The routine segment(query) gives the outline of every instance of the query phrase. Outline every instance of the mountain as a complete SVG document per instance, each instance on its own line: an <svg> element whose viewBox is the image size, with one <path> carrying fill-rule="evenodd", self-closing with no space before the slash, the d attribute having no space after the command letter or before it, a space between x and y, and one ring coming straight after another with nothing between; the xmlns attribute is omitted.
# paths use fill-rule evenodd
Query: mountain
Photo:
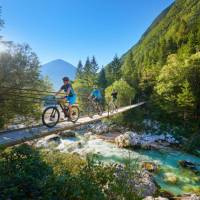
<svg viewBox="0 0 200 200"><path fill-rule="evenodd" d="M61 86L63 84L62 79L65 76L67 76L71 79L69 80L74 80L75 78L76 71L76 67L69 63L61 59L57 59L42 65L41 70L41 74L44 76L48 76L49 80L53 83L53 86L54 90L58 90Z"/></svg>
<svg viewBox="0 0 200 200"><path fill-rule="evenodd" d="M177 0L168 7L156 18L145 32L141 37L139 41L121 57L122 65L122 69L123 75L126 80L131 80L135 79L136 80L129 83L133 86L137 88L138 95L145 94L145 96L151 95L156 84L156 80L160 73L162 68L170 61L170 56L172 59L172 55L175 55L177 63L181 61L183 66L183 63L190 59L192 55L200 51L200 0ZM174 62L175 65L175 59Z"/></svg>
<svg viewBox="0 0 200 200"><path fill-rule="evenodd" d="M182 54L188 54L195 53L198 47L200 40L200 0L177 0L164 10L153 22L145 32L140 39L136 45L135 45L123 55L124 60L128 54L133 53L133 59L138 67L141 68L145 66L158 65L163 66L166 62L167 56L173 53Z"/></svg>
<svg viewBox="0 0 200 200"><path fill-rule="evenodd" d="M186 128L185 123L186 119L192 123L196 119L200 119L200 34L200 0L176 0L168 7L156 18L134 46L126 51L120 59L120 64L119 71L121 77L115 78L116 70L116 65L113 61L106 66L105 69L107 82L110 84L122 78L124 80L135 90L135 94L132 98L136 100L145 100L149 102L148 107L148 115L157 120L162 120L171 124L174 123L179 123L180 127ZM193 130L198 129L196 126L199 122L195 121ZM188 127L192 125L189 122Z"/></svg>

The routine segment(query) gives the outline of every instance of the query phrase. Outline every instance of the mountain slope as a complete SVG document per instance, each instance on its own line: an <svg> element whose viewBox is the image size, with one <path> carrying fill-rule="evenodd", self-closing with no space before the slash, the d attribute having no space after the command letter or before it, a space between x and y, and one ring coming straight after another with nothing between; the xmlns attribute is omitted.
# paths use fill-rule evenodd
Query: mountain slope
<svg viewBox="0 0 200 200"><path fill-rule="evenodd" d="M200 22L200 0L177 0L170 6L163 11L154 21L143 35L137 44L132 47L125 55L126 56L129 52L133 52L133 58L138 66L139 64L140 67L154 64L158 64L163 65L165 62L168 55L172 53L179 53L181 48L182 50L186 46L189 48L194 44L187 44L192 41L190 40L193 36L199 41L198 35L200 36L199 28ZM190 51L192 49L187 49ZM193 49L194 54L195 49ZM184 52L189 53L191 52Z"/></svg>
<svg viewBox="0 0 200 200"><path fill-rule="evenodd" d="M61 59L57 59L50 62L43 65L42 64L41 70L41 74L44 76L48 76L49 80L53 83L53 88L56 90L58 90L62 84L63 84L62 79L64 76L67 76L72 80L76 79L75 78L76 71L76 67L69 63Z"/></svg>

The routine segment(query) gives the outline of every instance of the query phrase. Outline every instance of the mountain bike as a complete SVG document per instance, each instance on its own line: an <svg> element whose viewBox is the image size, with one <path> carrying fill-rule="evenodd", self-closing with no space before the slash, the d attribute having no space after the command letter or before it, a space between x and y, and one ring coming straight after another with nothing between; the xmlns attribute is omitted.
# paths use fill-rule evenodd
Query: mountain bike
<svg viewBox="0 0 200 200"><path fill-rule="evenodd" d="M87 105L88 105L86 109L86 111L89 117L92 118L95 113L99 114L97 115L102 115L103 113L103 106L101 102L94 99L95 98L89 97L88 96L88 101Z"/></svg>
<svg viewBox="0 0 200 200"><path fill-rule="evenodd" d="M113 113L118 111L118 107L116 103L116 101L112 100L108 103L108 112L112 114Z"/></svg>
<svg viewBox="0 0 200 200"><path fill-rule="evenodd" d="M68 120L74 123L79 119L80 112L79 109L78 105L74 104L73 106L72 104L71 115L70 117L69 109L68 105L70 104L66 101L67 104L65 105L60 104L62 103L58 103L58 100L62 98L55 98L54 105L49 105L51 106L46 107L42 114L42 121L44 125L51 128L55 126L59 122L60 118L60 112L62 111L63 112L65 117L69 119ZM59 110L61 109L61 111Z"/></svg>

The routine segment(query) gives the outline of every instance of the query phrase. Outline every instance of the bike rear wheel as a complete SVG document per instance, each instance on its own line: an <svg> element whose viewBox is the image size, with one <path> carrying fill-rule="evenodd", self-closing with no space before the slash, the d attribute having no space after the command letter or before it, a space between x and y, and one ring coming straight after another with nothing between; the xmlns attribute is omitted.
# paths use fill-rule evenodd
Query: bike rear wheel
<svg viewBox="0 0 200 200"><path fill-rule="evenodd" d="M60 117L60 113L58 109L54 106L50 106L52 107L47 107L43 112L42 117L42 121L44 125L51 128L55 126L59 121Z"/></svg>
<svg viewBox="0 0 200 200"><path fill-rule="evenodd" d="M91 118L93 118L94 112L94 108L92 104L89 104L87 107L86 111L88 116Z"/></svg>
<svg viewBox="0 0 200 200"><path fill-rule="evenodd" d="M113 102L111 102L110 104L109 102L108 108L108 112L112 114L112 112L113 114L115 110L115 106Z"/></svg>
<svg viewBox="0 0 200 200"><path fill-rule="evenodd" d="M98 103L97 107L98 111L98 114L101 115L103 114L103 108L102 104Z"/></svg>
<svg viewBox="0 0 200 200"><path fill-rule="evenodd" d="M72 106L71 111L71 115L70 120L74 123L78 120L80 115L80 111L78 107L79 106L74 106L76 105Z"/></svg>

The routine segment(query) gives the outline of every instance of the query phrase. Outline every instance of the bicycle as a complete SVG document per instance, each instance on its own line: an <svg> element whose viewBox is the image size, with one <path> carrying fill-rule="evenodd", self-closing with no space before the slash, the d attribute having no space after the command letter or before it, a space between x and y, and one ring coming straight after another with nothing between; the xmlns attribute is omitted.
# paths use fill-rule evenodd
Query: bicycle
<svg viewBox="0 0 200 200"><path fill-rule="evenodd" d="M103 113L103 105L98 101L91 97L89 97L88 100L86 111L89 117L92 118L95 113L98 113L98 115L102 115Z"/></svg>
<svg viewBox="0 0 200 200"><path fill-rule="evenodd" d="M114 102L117 102L112 99L108 104L108 112L112 114L113 113L118 111L118 107L116 103Z"/></svg>
<svg viewBox="0 0 200 200"><path fill-rule="evenodd" d="M69 109L68 105L63 105L60 103L58 103L58 99L62 99L60 98L55 98L53 103L54 105L49 106L43 111L42 116L42 121L44 125L50 128L54 127L59 122L60 116L60 112L58 108L59 105L61 109L64 114L65 117L69 119L68 120L74 123L79 119L80 112L79 109L78 105L74 104L75 105L72 105L71 113L71 117L69 113Z"/></svg>

